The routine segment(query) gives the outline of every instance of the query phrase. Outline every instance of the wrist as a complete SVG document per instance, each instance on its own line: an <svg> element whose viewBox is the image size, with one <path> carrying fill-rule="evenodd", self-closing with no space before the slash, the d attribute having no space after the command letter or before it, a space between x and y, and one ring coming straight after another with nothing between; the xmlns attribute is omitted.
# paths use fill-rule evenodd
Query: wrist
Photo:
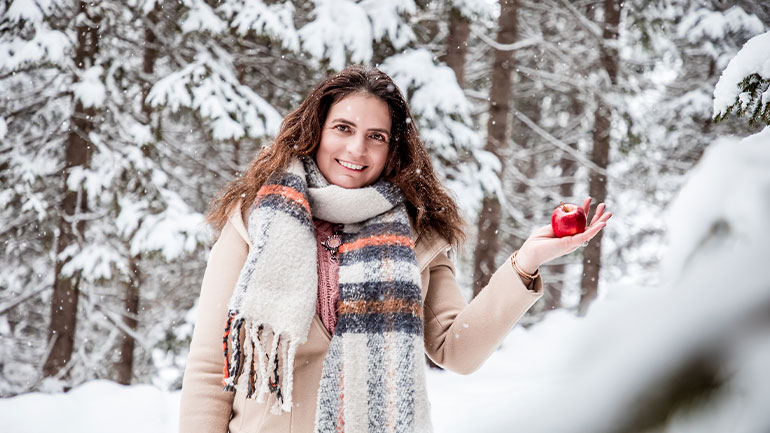
<svg viewBox="0 0 770 433"><path fill-rule="evenodd" d="M522 269L518 264L518 260L517 256L520 251L515 251L510 258L510 264L517 274L518 273L525 285L531 284L531 282L539 277L539 269L537 269L533 272L527 272Z"/></svg>
<svg viewBox="0 0 770 433"><path fill-rule="evenodd" d="M528 274L534 274L538 271L539 263L532 261L532 256L525 251L519 250L515 255L514 259L516 264L519 269Z"/></svg>

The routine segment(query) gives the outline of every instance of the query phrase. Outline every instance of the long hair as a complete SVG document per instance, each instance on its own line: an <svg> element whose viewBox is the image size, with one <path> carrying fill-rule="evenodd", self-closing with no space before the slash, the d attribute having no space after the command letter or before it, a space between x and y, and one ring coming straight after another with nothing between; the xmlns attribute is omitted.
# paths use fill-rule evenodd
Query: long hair
<svg viewBox="0 0 770 433"><path fill-rule="evenodd" d="M454 200L446 192L435 174L429 154L420 139L407 103L402 94L389 76L376 68L353 65L321 82L305 99L298 108L286 116L282 122L278 135L272 144L262 149L242 176L228 183L212 203L206 220L219 232L225 224L228 215L239 200L243 200L241 218L245 217L250 205L256 199L258 190L273 173L285 170L292 157L314 155L320 143L321 131L331 105L352 94L368 94L378 97L387 103L392 121L391 142L386 164L381 177L399 186L404 196L408 213L412 220L418 237L429 233L431 228L458 249L465 241L464 227L465 223Z"/></svg>

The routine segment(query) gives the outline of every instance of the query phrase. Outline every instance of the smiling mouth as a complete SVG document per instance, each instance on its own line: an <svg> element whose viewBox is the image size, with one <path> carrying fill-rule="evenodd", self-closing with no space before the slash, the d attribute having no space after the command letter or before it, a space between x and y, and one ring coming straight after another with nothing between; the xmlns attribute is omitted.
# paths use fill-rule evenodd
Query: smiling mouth
<svg viewBox="0 0 770 433"><path fill-rule="evenodd" d="M342 166L350 170L358 171L362 171L368 166L354 164L336 159L337 162Z"/></svg>

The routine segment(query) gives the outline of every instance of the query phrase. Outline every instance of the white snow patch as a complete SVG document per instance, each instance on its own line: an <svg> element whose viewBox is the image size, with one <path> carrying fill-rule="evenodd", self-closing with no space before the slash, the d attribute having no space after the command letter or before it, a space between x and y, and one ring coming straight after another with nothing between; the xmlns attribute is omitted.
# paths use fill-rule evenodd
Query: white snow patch
<svg viewBox="0 0 770 433"><path fill-rule="evenodd" d="M21 69L25 64L43 61L47 60L55 64L61 64L68 54L71 44L70 40L63 32L55 31L41 27L36 30L33 38L29 40L18 37L12 37L7 40L0 41L0 71L11 71Z"/></svg>
<svg viewBox="0 0 770 433"><path fill-rule="evenodd" d="M64 260L68 257L71 257L69 261L65 263L61 271L64 276L72 276L79 272L82 277L89 281L96 281L101 279L108 280L112 278L113 272L113 267L119 270L122 275L128 275L128 268L126 265L124 257L114 248L105 243L89 243L81 248L77 245L70 245L61 252L59 256L59 260Z"/></svg>
<svg viewBox="0 0 770 433"><path fill-rule="evenodd" d="M688 174L689 180L680 191L677 198L667 211L668 241L670 248L664 263L664 274L670 278L686 267L701 254L727 254L733 252L746 241L757 237L757 232L766 231L770 209L770 126L759 133L742 140L723 138L707 148L697 166Z"/></svg>
<svg viewBox="0 0 770 433"><path fill-rule="evenodd" d="M176 111L181 107L189 107L199 111L202 116L211 119L211 134L218 139L237 139L247 135L253 138L259 138L276 135L282 118L276 109L247 86L240 84L232 69L232 65L227 53L219 51L215 60L210 53L202 52L198 53L197 60L178 71L171 73L154 84L147 97L148 103L155 107L165 105L172 111Z"/></svg>
<svg viewBox="0 0 770 433"><path fill-rule="evenodd" d="M223 31L226 27L225 23L221 20L207 4L201 0L187 0L186 3L191 3L188 13L181 24L182 33L199 32L209 32L213 34L218 34Z"/></svg>
<svg viewBox="0 0 770 433"><path fill-rule="evenodd" d="M205 228L203 215L190 208L176 193L166 190L161 190L161 194L168 207L162 212L157 214L145 214L131 241L131 255L146 251L160 251L166 260L171 261L186 253L194 251L198 244L205 242L208 234ZM137 212L127 207L128 216L121 216L121 226L124 230L131 227L131 212Z"/></svg>
<svg viewBox="0 0 770 433"><path fill-rule="evenodd" d="M141 146L152 142L153 138L150 126L138 123L134 123L128 128L128 132L131 138L131 141L138 146Z"/></svg>
<svg viewBox="0 0 770 433"><path fill-rule="evenodd" d="M6 399L0 400L0 417L3 421L3 430L16 433L35 433L46 432L69 433L91 433L104 432L107 425L110 431L116 433L168 433L177 432L178 428L177 418L179 399L179 392L165 392L149 385L138 385L126 386L104 380L95 380L81 385L65 393L29 393Z"/></svg>
<svg viewBox="0 0 770 433"><path fill-rule="evenodd" d="M726 38L730 34L737 34L744 32L750 35L754 35L764 31L764 24L756 15L748 13L742 8L738 6L734 6L725 11L712 10L705 7L700 8L684 16L678 27L677 32L679 37L686 37L691 43L698 43L704 40L718 40Z"/></svg>
<svg viewBox="0 0 770 433"><path fill-rule="evenodd" d="M228 18L232 16L231 26L237 29L239 34L245 35L252 30L259 35L266 35L280 42L283 47L293 52L299 52L300 46L299 34L294 26L294 5L289 2L266 5L263 1L255 0L245 4L228 2L219 8Z"/></svg>
<svg viewBox="0 0 770 433"><path fill-rule="evenodd" d="M80 81L72 84L72 89L76 100L80 100L85 108L93 107L96 108L103 106L106 94L106 89L103 83L102 78L104 70L102 66L91 66L80 74Z"/></svg>
<svg viewBox="0 0 770 433"><path fill-rule="evenodd" d="M364 0L359 3L369 16L372 28L372 34L375 40L380 41L387 35L396 50L400 50L415 38L415 36L410 25L401 19L401 14L412 15L416 12L416 6L413 0L392 0L388 1L376 0Z"/></svg>
<svg viewBox="0 0 770 433"><path fill-rule="evenodd" d="M744 78L752 74L758 74L765 79L770 79L770 31L756 36L748 40L734 58L732 58L723 72L714 90L713 112L714 116L722 115L726 112L728 107L732 106L738 97L744 105L746 95L741 95L738 85ZM767 100L763 94L763 101Z"/></svg>
<svg viewBox="0 0 770 433"><path fill-rule="evenodd" d="M315 0L314 20L302 27L299 31L303 49L317 59L328 58L330 66L337 70L341 70L346 66L348 53L352 63L367 63L371 58L373 53L372 46L372 30L367 13L360 5L349 0Z"/></svg>

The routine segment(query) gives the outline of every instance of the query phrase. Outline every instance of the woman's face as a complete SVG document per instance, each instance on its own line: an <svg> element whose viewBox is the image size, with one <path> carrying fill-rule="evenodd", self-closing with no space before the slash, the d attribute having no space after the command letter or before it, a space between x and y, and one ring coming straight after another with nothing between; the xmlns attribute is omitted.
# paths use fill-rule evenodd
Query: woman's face
<svg viewBox="0 0 770 433"><path fill-rule="evenodd" d="M315 156L316 163L321 172L330 183L348 189L364 187L373 183L378 179L383 170L387 160L391 135L391 119L387 103L378 97L367 94L352 94L331 105L321 132L320 143Z"/></svg>

